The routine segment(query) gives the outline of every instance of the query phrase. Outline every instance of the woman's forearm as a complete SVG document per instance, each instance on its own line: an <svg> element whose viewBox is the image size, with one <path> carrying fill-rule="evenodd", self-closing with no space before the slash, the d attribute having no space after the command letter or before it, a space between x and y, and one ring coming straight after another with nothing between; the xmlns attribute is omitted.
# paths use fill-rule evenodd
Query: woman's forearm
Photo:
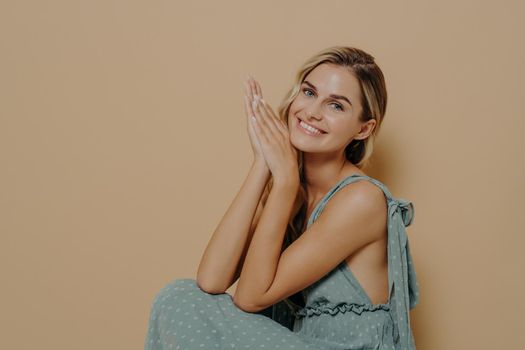
<svg viewBox="0 0 525 350"><path fill-rule="evenodd" d="M231 286L241 259L248 247L253 233L250 229L261 196L270 176L270 172L263 161L255 160L252 165L246 178L239 191L215 230L204 252L199 265L197 275L197 282L201 288L211 293L222 293Z"/></svg>
<svg viewBox="0 0 525 350"><path fill-rule="evenodd" d="M281 254L281 250L287 226L292 212L298 185L292 181L291 183L285 184L274 183L271 190L258 224L253 235L239 279L234 298L237 302L250 304L254 300L260 300L260 296L263 296L270 287L275 277Z"/></svg>

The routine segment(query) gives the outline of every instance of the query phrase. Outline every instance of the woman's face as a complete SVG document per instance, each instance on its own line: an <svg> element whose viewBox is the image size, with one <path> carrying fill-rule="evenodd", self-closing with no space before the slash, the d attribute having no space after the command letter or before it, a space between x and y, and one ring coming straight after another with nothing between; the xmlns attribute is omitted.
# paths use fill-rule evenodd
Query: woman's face
<svg viewBox="0 0 525 350"><path fill-rule="evenodd" d="M376 121L368 122L366 126L358 120L362 110L361 102L361 93L358 80L346 68L328 63L323 63L310 72L305 78L300 87L300 92L293 101L289 110L288 121L290 136L290 141L295 148L304 152L333 152L343 149L355 138L363 138L371 132L370 126ZM309 131L302 128L300 124L301 120L321 131Z"/></svg>

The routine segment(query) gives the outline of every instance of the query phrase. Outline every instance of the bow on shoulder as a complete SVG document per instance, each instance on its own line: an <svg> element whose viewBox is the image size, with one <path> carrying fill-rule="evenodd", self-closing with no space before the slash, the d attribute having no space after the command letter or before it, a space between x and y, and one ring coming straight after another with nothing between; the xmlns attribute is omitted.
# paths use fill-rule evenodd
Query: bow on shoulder
<svg viewBox="0 0 525 350"><path fill-rule="evenodd" d="M411 225L413 221L414 215L414 207L411 201L405 199L397 198L398 199L393 199L391 200L394 210L398 211L401 215L404 226L407 227Z"/></svg>
<svg viewBox="0 0 525 350"><path fill-rule="evenodd" d="M408 200L397 198L390 198L389 205L389 242L388 246L389 264L389 297L392 315L396 323L394 331L395 340L401 342L401 349L414 349L415 347L413 336L410 324L409 310L413 308L419 301L419 287L410 251L406 228L413 223L414 215L414 205Z"/></svg>

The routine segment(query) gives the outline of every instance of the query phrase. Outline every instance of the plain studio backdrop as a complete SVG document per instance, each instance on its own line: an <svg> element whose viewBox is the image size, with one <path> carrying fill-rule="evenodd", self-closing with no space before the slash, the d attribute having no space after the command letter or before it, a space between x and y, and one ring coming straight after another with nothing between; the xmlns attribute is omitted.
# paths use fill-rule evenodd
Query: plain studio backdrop
<svg viewBox="0 0 525 350"><path fill-rule="evenodd" d="M414 222L407 230L421 291L421 301L410 314L418 350L515 348L525 343L523 328L524 261L524 114L524 6L521 2L437 1L430 3L418 1L373 2L353 1L104 1L1 1L0 6L0 218L1 326L0 349L143 349L151 301L159 289L174 278L195 277L200 257L211 235L246 176L252 160L243 107L243 80L250 73L261 83L264 96L276 110L300 65L310 56L331 45L355 46L372 54L385 74L389 96L385 120L367 173L385 183L396 197L411 199L415 207Z"/></svg>

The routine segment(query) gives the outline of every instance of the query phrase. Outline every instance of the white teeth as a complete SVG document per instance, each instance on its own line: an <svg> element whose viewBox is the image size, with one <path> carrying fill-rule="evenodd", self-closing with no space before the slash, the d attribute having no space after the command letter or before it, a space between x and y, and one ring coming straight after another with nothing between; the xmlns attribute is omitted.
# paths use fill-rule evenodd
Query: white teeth
<svg viewBox="0 0 525 350"><path fill-rule="evenodd" d="M300 126L309 131L315 134L320 134L323 133L319 130L308 125L302 121L300 121Z"/></svg>

